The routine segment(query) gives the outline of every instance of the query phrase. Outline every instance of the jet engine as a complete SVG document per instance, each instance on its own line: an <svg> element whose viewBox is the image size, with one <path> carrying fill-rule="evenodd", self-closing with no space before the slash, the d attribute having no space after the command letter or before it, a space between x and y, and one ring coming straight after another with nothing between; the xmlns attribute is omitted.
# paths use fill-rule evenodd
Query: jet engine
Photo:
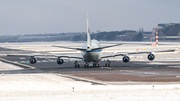
<svg viewBox="0 0 180 101"><path fill-rule="evenodd" d="M37 61L38 60L34 57L31 57L29 60L29 61L31 64L35 64Z"/></svg>
<svg viewBox="0 0 180 101"><path fill-rule="evenodd" d="M59 58L57 60L57 64L61 65L62 64L64 63L64 60Z"/></svg>
<svg viewBox="0 0 180 101"><path fill-rule="evenodd" d="M154 55L150 53L147 58L152 61L153 59L154 61L155 57Z"/></svg>
<svg viewBox="0 0 180 101"><path fill-rule="evenodd" d="M123 62L125 62L125 63L129 62L130 58L128 56L124 56L123 58Z"/></svg>

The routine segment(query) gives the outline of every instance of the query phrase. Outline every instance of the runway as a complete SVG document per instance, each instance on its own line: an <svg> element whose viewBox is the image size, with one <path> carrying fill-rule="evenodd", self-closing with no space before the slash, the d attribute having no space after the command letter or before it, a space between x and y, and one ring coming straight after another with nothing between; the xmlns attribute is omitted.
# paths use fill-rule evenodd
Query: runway
<svg viewBox="0 0 180 101"><path fill-rule="evenodd" d="M37 73L49 73L60 74L67 75L65 76L76 80L82 80L98 82L97 84L144 84L142 83L147 84L148 82L153 83L151 82L158 83L162 83L162 84L166 82L166 84L178 83L180 80L180 69L179 64L180 66L180 62L177 57L176 61L172 61L171 59L166 59L165 57L165 62L161 57L164 55L160 54L156 54L157 60L151 62L146 59L147 54L143 55L136 55L136 57L131 57L131 62L127 63L122 62L122 57L120 57L116 59L111 59L111 67L105 67L106 60L100 61L100 67L93 67L91 62L90 67L86 68L83 67L84 63L85 62L80 62L80 67L82 68L74 68L74 64L73 63L74 61L67 60L66 59L64 64L59 66L56 62L56 58L38 58L38 62L36 64L32 64L28 63L29 57L1 57L1 61L14 65L19 66L24 69L22 70L1 70L0 73L9 74L17 74L22 73L20 74ZM14 53L18 52L20 54L26 54L39 53L39 51L17 49L7 48L1 47L0 49L2 55L4 52L9 53L13 51ZM178 56L179 55L180 57L179 53L167 53L166 56L173 58ZM44 54L48 52L45 50L40 52ZM165 46L169 44L164 44L161 46ZM144 46L140 46L143 47L148 46L146 45ZM33 47L31 44L31 48ZM173 46L176 47L177 49L177 46ZM161 48L162 50L162 47L158 47ZM132 49L132 47L129 48ZM27 47L29 46L24 46ZM51 46L46 46L49 47Z"/></svg>
<svg viewBox="0 0 180 101"><path fill-rule="evenodd" d="M71 76L71 78L78 78L84 80L82 79L87 79L96 82L100 82L103 84L121 84L121 82L127 82L127 84L136 84L140 81L140 84L144 84L141 82L157 82L162 83L167 82L167 84L175 83L180 81L180 67L178 67L179 64L168 65L166 64L155 64L147 62L132 62L128 64L119 61L117 62L113 61L111 67L106 67L102 66L98 67L93 67L91 66L87 68L82 67L83 65L82 66L81 64L81 68L74 68L73 63L69 62L64 63L62 66L60 66L54 62L46 62L34 64L34 65L22 63L29 66L36 67L34 68L27 68L29 67L18 65L23 68L25 69L21 70L1 70L0 73L9 74L26 74L43 73L62 74L68 76L66 77ZM100 62L100 64L105 64L105 62Z"/></svg>

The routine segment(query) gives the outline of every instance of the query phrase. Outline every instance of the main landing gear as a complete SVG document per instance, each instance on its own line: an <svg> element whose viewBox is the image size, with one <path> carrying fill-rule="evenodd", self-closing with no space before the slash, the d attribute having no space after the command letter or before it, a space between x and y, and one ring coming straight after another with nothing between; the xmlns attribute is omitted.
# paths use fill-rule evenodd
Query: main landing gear
<svg viewBox="0 0 180 101"><path fill-rule="evenodd" d="M110 67L111 62L107 59L107 64L106 62L105 67Z"/></svg>
<svg viewBox="0 0 180 101"><path fill-rule="evenodd" d="M85 67L89 67L89 64L87 63L83 66Z"/></svg>
<svg viewBox="0 0 180 101"><path fill-rule="evenodd" d="M99 62L94 62L93 65L93 67L99 67L101 65L97 63ZM89 67L89 63L87 61L86 64L85 63L84 67Z"/></svg>
<svg viewBox="0 0 180 101"><path fill-rule="evenodd" d="M73 63L75 64L75 68L80 68L80 66L77 60ZM93 67L99 67L101 65L97 63L99 62L94 62L93 65ZM84 67L89 67L89 63L87 61L86 64L85 63Z"/></svg>
<svg viewBox="0 0 180 101"><path fill-rule="evenodd" d="M75 68L80 68L80 67L77 60L73 63L75 64Z"/></svg>
<svg viewBox="0 0 180 101"><path fill-rule="evenodd" d="M93 67L99 67L101 65L97 63L99 62L94 62L93 65Z"/></svg>

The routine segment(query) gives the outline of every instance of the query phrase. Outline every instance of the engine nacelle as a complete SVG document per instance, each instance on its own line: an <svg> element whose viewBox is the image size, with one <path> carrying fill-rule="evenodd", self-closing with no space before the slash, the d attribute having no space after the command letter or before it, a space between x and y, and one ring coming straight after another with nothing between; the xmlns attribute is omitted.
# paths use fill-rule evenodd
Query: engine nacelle
<svg viewBox="0 0 180 101"><path fill-rule="evenodd" d="M57 60L57 64L62 65L64 62L64 60L59 58Z"/></svg>
<svg viewBox="0 0 180 101"><path fill-rule="evenodd" d="M151 61L155 59L155 56L154 55L150 53L147 58Z"/></svg>
<svg viewBox="0 0 180 101"><path fill-rule="evenodd" d="M125 63L129 62L130 58L128 56L124 56L123 58L123 62L125 62Z"/></svg>
<svg viewBox="0 0 180 101"><path fill-rule="evenodd" d="M38 60L34 57L31 57L29 60L29 61L31 64L35 64L37 61Z"/></svg>

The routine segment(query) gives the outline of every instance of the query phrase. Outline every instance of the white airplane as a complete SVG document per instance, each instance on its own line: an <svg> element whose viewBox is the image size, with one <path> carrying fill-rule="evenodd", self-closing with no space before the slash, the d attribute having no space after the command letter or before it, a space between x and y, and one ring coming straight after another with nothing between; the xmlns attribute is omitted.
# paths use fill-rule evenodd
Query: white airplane
<svg viewBox="0 0 180 101"><path fill-rule="evenodd" d="M155 59L155 56L151 53L154 52L172 52L176 50L167 50L153 51L149 51L135 52L119 53L118 53L114 55L102 56L101 51L103 50L101 49L117 46L124 44L125 43L122 43L114 45L109 46L101 47L98 41L96 40L91 40L90 32L89 27L89 23L87 18L87 43L86 43L81 47L83 48L74 48L62 46L57 46L53 45L53 47L57 47L69 49L80 50L82 54L82 57L70 56L54 54L32 54L28 55L24 54L10 54L6 56L30 56L29 62L32 64L35 64L37 61L37 56L52 56L57 57L57 64L62 65L64 62L63 58L67 58L69 59L71 58L82 59L85 63L84 67L89 67L89 62L93 62L93 66L101 66L97 63L101 60L105 58L120 56L123 56L123 62L127 63L131 59L126 55L133 54L140 54L147 53L149 54L147 58L151 61ZM106 67L110 67L111 62L107 59L107 63L105 65ZM77 60L76 62L75 60L75 68L79 68L80 67Z"/></svg>

